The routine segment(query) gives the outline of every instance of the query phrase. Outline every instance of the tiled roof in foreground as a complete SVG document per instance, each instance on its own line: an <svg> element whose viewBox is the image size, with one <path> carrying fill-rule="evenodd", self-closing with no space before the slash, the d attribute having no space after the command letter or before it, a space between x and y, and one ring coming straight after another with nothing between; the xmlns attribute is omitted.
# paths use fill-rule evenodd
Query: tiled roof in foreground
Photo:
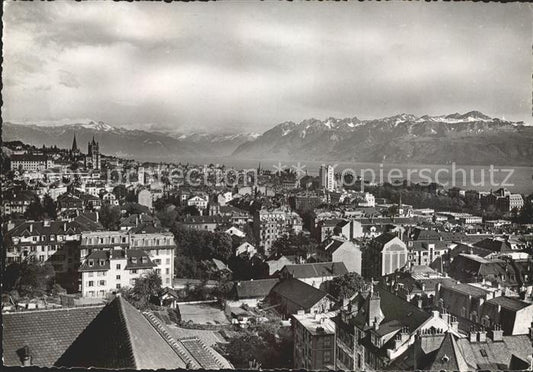
<svg viewBox="0 0 533 372"><path fill-rule="evenodd" d="M20 353L23 347L28 346L33 365L40 366L52 366L63 353L74 341L103 308L102 306L44 310L37 310L2 314L3 320L3 350L4 364L8 366L18 366L22 365Z"/></svg>

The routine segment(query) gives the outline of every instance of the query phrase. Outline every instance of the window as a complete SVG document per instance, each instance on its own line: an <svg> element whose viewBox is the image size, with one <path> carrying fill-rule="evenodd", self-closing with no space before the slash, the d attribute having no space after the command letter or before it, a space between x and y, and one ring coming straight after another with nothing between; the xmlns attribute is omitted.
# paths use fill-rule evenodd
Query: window
<svg viewBox="0 0 533 372"><path fill-rule="evenodd" d="M94 273L93 272L89 272L88 275L88 277L93 277L94 275Z"/></svg>
<svg viewBox="0 0 533 372"><path fill-rule="evenodd" d="M132 272L132 274L137 274L137 269L133 269Z"/></svg>
<svg viewBox="0 0 533 372"><path fill-rule="evenodd" d="M165 271L166 274L170 274L170 269L168 268L166 268Z"/></svg>
<svg viewBox="0 0 533 372"><path fill-rule="evenodd" d="M120 289L121 288L121 284L116 284L116 289Z"/></svg>
<svg viewBox="0 0 533 372"><path fill-rule="evenodd" d="M121 269L121 264L116 264L116 269L119 270Z"/></svg>
<svg viewBox="0 0 533 372"><path fill-rule="evenodd" d="M93 287L94 285L94 281L88 281L87 287L88 286L89 287Z"/></svg>
<svg viewBox="0 0 533 372"><path fill-rule="evenodd" d="M327 350L329 351L324 351L323 358L324 363L327 363L331 361L331 351Z"/></svg>
<svg viewBox="0 0 533 372"><path fill-rule="evenodd" d="M116 280L120 280L121 278L121 276L120 275L116 275Z"/></svg>
<svg viewBox="0 0 533 372"><path fill-rule="evenodd" d="M100 286L105 286L106 285L106 281L104 280L100 280L99 283Z"/></svg>
<svg viewBox="0 0 533 372"><path fill-rule="evenodd" d="M483 357L487 357L487 353L485 349L480 349L480 353Z"/></svg>
<svg viewBox="0 0 533 372"><path fill-rule="evenodd" d="M89 266L92 267L94 265L94 261L92 259L88 261Z"/></svg>

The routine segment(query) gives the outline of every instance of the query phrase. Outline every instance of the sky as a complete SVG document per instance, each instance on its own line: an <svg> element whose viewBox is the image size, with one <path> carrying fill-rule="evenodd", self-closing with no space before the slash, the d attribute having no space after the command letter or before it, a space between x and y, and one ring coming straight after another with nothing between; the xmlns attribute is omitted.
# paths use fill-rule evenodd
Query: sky
<svg viewBox="0 0 533 372"><path fill-rule="evenodd" d="M332 117L380 118L401 113L438 115L477 110L494 117L531 123L532 83L532 9L526 4L471 3L267 2L156 3L74 2L7 2L4 6L2 119L18 123L66 123L100 121L119 127L182 131L225 131L262 132L281 122Z"/></svg>

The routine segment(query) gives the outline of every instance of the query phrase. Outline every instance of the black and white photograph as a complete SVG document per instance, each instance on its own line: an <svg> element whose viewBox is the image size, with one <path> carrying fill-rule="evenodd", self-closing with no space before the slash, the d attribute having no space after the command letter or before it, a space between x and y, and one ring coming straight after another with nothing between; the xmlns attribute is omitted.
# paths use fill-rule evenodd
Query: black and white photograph
<svg viewBox="0 0 533 372"><path fill-rule="evenodd" d="M3 1L1 119L2 369L39 368L51 369L136 370L468 371L533 370L533 11L530 3L371 1L8 1Z"/></svg>

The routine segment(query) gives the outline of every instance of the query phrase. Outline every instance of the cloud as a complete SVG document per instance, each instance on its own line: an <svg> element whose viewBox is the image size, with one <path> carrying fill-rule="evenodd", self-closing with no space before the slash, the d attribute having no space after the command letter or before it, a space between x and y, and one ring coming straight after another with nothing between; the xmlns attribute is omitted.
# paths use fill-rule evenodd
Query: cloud
<svg viewBox="0 0 533 372"><path fill-rule="evenodd" d="M59 76L59 84L69 88L79 88L80 84L74 74L68 71L63 70L59 70L58 72Z"/></svg>
<svg viewBox="0 0 533 372"><path fill-rule="evenodd" d="M140 126L148 122L153 128L198 129L240 128L246 131L260 131L286 120L299 121L306 118L337 116L371 118L406 112L417 114L440 114L475 109L512 120L530 121L531 77L530 59L531 37L530 13L518 4L394 4L343 3L337 4L278 3L238 4L232 2L172 4L96 2L42 2L33 4L18 2L5 5L3 117L13 121L59 121L68 118L89 117L119 126Z"/></svg>

